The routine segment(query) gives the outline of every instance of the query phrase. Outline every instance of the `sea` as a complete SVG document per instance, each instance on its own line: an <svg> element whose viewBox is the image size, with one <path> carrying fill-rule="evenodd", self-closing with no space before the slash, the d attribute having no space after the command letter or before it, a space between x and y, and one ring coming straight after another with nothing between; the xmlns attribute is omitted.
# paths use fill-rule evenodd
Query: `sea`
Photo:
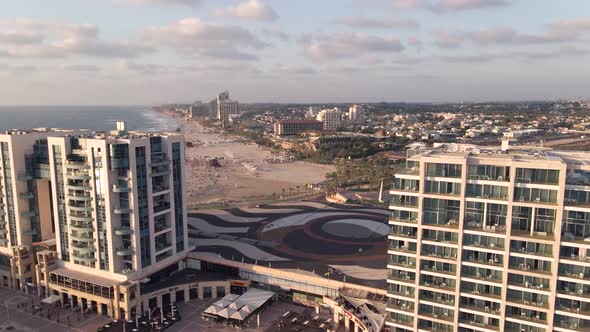
<svg viewBox="0 0 590 332"><path fill-rule="evenodd" d="M116 129L116 121L125 121L127 130L137 130L150 132L161 131L172 131L181 127L181 123L175 118L153 110L147 106L0 106L0 131L15 129L48 128L77 129L87 129L97 131L106 131Z"/></svg>

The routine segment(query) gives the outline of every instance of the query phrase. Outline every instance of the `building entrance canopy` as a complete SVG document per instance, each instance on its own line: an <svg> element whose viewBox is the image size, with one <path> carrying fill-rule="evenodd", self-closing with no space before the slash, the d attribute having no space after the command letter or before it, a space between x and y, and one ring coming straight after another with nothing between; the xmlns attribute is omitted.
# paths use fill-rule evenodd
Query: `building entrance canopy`
<svg viewBox="0 0 590 332"><path fill-rule="evenodd" d="M56 295L52 295L42 300L41 303L52 305L58 302L60 302L61 299L60 296Z"/></svg>

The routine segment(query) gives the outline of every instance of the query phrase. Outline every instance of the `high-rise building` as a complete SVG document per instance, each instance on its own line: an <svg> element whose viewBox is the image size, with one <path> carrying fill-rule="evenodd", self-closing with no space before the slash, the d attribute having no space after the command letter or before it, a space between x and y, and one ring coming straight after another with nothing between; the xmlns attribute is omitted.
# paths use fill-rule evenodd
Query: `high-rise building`
<svg viewBox="0 0 590 332"><path fill-rule="evenodd" d="M231 100L230 96L228 91L225 91L218 94L216 101L216 108L217 106L216 114L216 118L219 119L223 126L225 127L229 125L229 121L230 115L239 114L239 108L238 101Z"/></svg>
<svg viewBox="0 0 590 332"><path fill-rule="evenodd" d="M360 123L364 122L364 108L360 105L354 105L350 107L349 106L348 115L348 121L351 123Z"/></svg>
<svg viewBox="0 0 590 332"><path fill-rule="evenodd" d="M410 150L406 168L396 174L391 196L391 230L388 249L388 292L389 300L387 324L392 331L581 331L590 329L590 159L590 153L522 149L506 147L500 148L448 145L446 147Z"/></svg>
<svg viewBox="0 0 590 332"><path fill-rule="evenodd" d="M0 134L0 282L0 286L27 290L27 285L31 285L34 281L34 256L31 250L33 243L53 238L50 189L48 168L44 164L47 160L47 147L46 133L42 132L28 133L17 131Z"/></svg>
<svg viewBox="0 0 590 332"><path fill-rule="evenodd" d="M320 111L317 115L317 120L324 123L324 130L334 130L339 128L342 124L342 111L336 107L332 109L325 109Z"/></svg>
<svg viewBox="0 0 590 332"><path fill-rule="evenodd" d="M20 282L37 284L39 295L58 295L62 302L94 310L118 318L125 318L148 309L139 301L140 284L162 269L173 269L186 255L188 248L188 238L184 181L184 137L176 133L156 134L126 131L123 123L118 123L118 130L108 133L64 133L51 131L35 132L10 132L0 136L2 151L2 180L3 195L1 215L6 217L6 241L0 241L0 253L14 262L19 248L25 248L31 259L35 254L38 264L25 267L26 274L16 275ZM32 243L46 239L46 220L52 220L55 233L55 251L43 250L33 254Z"/></svg>

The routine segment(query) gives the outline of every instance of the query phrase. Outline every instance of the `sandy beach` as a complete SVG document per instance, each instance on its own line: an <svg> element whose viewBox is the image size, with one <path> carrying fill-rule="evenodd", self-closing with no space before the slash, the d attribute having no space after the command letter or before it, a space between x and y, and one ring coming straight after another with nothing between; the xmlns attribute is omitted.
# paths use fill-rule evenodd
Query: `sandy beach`
<svg viewBox="0 0 590 332"><path fill-rule="evenodd" d="M270 151L255 144L246 141L239 137L228 137L214 129L206 128L196 121L184 121L182 130L189 145L186 150L187 172L187 192L189 205L208 203L216 203L222 201L233 202L254 201L257 196L281 195L283 188L288 194L291 188L296 191L298 185L301 192L306 184L314 184L324 181L326 173L335 171L333 166L314 164L301 162L271 163L266 160L272 155ZM217 158L218 166L211 166L212 158Z"/></svg>

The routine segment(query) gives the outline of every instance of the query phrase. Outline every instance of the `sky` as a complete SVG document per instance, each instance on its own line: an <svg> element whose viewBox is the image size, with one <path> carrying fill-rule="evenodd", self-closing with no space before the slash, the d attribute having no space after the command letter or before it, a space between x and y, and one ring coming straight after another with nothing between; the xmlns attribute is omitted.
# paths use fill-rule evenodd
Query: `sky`
<svg viewBox="0 0 590 332"><path fill-rule="evenodd" d="M284 102L307 103L347 102L443 102L590 99L590 1L586 0L34 0L2 0L0 6L0 105L148 105L178 102L209 101L220 91L228 89L233 99L243 102Z"/></svg>

